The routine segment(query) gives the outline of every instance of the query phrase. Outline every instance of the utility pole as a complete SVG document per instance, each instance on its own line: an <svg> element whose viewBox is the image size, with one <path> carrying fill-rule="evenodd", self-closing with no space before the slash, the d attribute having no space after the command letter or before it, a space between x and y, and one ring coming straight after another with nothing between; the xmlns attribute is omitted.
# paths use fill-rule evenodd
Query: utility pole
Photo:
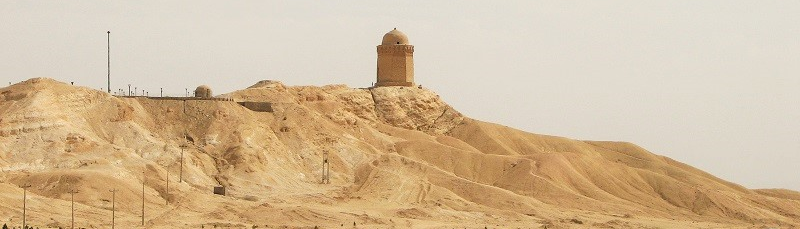
<svg viewBox="0 0 800 229"><path fill-rule="evenodd" d="M107 37L108 41L107 53L108 55L107 57L108 61L108 72L107 79L108 93L111 93L110 84L110 31L107 31L108 39Z"/></svg>
<svg viewBox="0 0 800 229"><path fill-rule="evenodd" d="M22 216L23 222L23 228L27 228L26 219L26 192L27 188L31 187L31 185L24 185L23 187L22 185L23 191L23 218Z"/></svg>
<svg viewBox="0 0 800 229"><path fill-rule="evenodd" d="M166 195L165 201L167 206L169 203L169 172L167 169L166 180Z"/></svg>
<svg viewBox="0 0 800 229"><path fill-rule="evenodd" d="M73 189L68 192L71 194L71 229L74 229L74 194L79 192L78 191Z"/></svg>
<svg viewBox="0 0 800 229"><path fill-rule="evenodd" d="M116 228L115 227L115 193L119 190L115 189L110 190L110 191L112 194L112 229Z"/></svg>
<svg viewBox="0 0 800 229"><path fill-rule="evenodd" d="M141 212L142 210L141 222L142 226L144 226L144 222L145 212L144 208L145 204L144 192L145 190L145 180L146 182L145 170L143 170L142 190L142 207Z"/></svg>

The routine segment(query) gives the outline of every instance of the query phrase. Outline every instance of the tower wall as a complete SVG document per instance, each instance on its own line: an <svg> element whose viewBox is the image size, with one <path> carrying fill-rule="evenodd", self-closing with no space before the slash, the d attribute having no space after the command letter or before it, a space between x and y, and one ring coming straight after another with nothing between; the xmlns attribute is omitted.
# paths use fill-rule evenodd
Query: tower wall
<svg viewBox="0 0 800 229"><path fill-rule="evenodd" d="M413 58L414 46L412 45L393 44L389 45L381 45L377 46L378 57L377 66L377 81L376 86L414 86L414 67Z"/></svg>

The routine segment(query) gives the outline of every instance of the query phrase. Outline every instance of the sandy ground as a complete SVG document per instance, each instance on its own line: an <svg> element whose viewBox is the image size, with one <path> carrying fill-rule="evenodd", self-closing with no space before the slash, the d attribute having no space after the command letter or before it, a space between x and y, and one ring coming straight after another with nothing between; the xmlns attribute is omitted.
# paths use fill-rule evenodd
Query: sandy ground
<svg viewBox="0 0 800 229"><path fill-rule="evenodd" d="M74 195L75 226L83 228L110 228L113 201L116 228L524 228L793 228L800 225L800 193L789 190L750 190L671 159L651 153L631 143L586 141L530 133L465 117L446 104L431 90L409 87L354 89L339 85L319 87L287 87L276 81L263 81L242 90L219 96L234 101L172 100L115 97L92 89L72 86L49 79L36 78L0 89L0 224L22 227L23 186L27 187L26 222L40 228L69 228L71 221L71 190L78 191ZM257 112L240 105L235 101L272 102L273 112ZM323 154L329 154L330 184L322 184ZM226 186L227 196L213 195L214 186ZM144 223L142 227L142 196L144 196Z"/></svg>

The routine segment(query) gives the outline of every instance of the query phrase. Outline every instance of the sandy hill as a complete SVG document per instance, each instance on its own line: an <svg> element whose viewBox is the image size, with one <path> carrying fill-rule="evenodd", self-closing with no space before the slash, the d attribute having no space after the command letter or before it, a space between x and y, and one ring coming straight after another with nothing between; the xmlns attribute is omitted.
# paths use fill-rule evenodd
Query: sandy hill
<svg viewBox="0 0 800 229"><path fill-rule="evenodd" d="M800 223L800 193L788 190L751 190L723 180L685 164L654 154L631 143L587 141L535 134L464 117L429 90L410 87L390 87L355 89L339 85L319 87L288 87L273 81L262 81L246 89L219 96L234 101L164 100L145 98L119 98L97 90L72 86L49 79L36 78L0 89L0 223L21 227L23 186L27 186L27 223L41 228L70 226L70 190L74 190L76 227L105 228L111 227L112 189L118 189L114 198L117 228L141 228L142 188L144 184L145 226L149 228L263 228L267 227L378 228L619 228L797 227ZM256 112L235 101L272 102L272 112ZM324 153L329 154L331 184L321 184ZM213 186L226 186L227 196L211 194ZM179 182L182 150L184 154L183 182Z"/></svg>

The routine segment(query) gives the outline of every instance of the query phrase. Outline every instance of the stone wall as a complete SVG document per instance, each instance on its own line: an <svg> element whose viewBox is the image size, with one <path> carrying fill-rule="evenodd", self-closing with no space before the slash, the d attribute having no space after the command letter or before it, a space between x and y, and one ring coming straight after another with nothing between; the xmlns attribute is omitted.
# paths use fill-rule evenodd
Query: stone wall
<svg viewBox="0 0 800 229"><path fill-rule="evenodd" d="M259 112L273 112L272 103L268 102L239 102L237 103L251 110Z"/></svg>
<svg viewBox="0 0 800 229"><path fill-rule="evenodd" d="M217 98L213 97L209 98L191 97L158 97L138 96L124 96L114 95L115 97L124 98L142 98L158 100L199 100L220 101L233 101L232 99L226 98Z"/></svg>

